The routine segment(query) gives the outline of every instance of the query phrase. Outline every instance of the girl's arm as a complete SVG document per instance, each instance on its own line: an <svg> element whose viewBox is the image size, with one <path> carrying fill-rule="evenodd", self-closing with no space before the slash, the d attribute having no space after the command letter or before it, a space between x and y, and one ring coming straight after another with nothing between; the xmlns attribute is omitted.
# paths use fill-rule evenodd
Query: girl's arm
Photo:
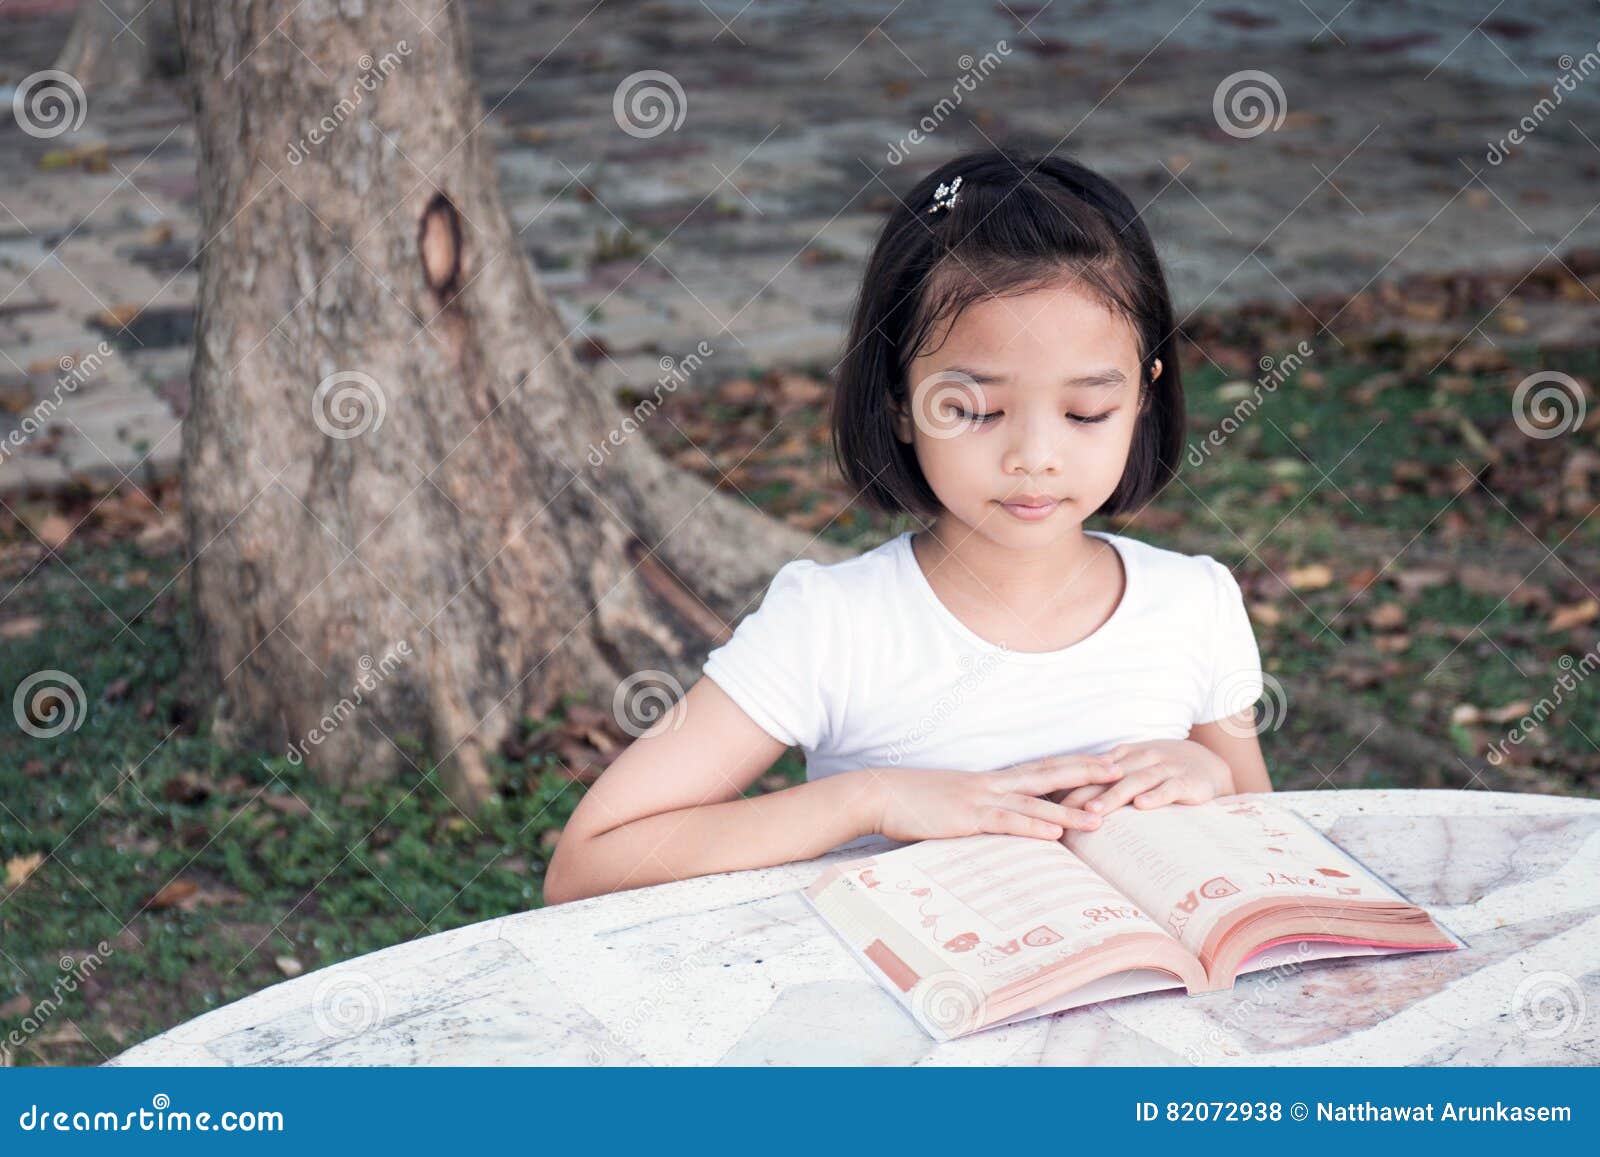
<svg viewBox="0 0 1600 1157"><path fill-rule="evenodd" d="M563 831L546 874L544 894L547 905L706 874L810 859L875 829L876 821L870 773L846 772L746 800L741 795L787 748L765 732L712 680L701 677L671 712L666 725L633 741L590 788Z"/></svg>
<svg viewBox="0 0 1600 1157"><path fill-rule="evenodd" d="M898 842L991 833L1059 840L1067 828L1092 830L1099 818L1040 796L1053 791L1116 781L1120 773L1100 756L1070 754L1034 760L984 774L955 770L868 767L839 773L754 798L741 798L745 789L782 754L786 746L766 733L711 679L700 678L659 729L635 740L591 787L564 830L546 874L544 897L551 904L691 877L813 858L857 837L878 833Z"/></svg>
<svg viewBox="0 0 1600 1157"><path fill-rule="evenodd" d="M1248 792L1265 792L1273 790L1256 730L1255 710L1253 706L1232 717L1194 725L1188 738L1211 751L1222 759L1231 773L1231 784L1217 794L1230 794Z"/></svg>

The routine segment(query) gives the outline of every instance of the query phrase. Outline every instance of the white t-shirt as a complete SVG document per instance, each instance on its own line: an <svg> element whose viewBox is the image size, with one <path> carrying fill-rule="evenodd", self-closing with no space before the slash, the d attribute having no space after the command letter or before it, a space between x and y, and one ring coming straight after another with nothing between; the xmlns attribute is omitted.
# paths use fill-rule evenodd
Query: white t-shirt
<svg viewBox="0 0 1600 1157"><path fill-rule="evenodd" d="M1090 530L1116 548L1125 569L1125 593L1110 617L1093 634L1062 650L1029 653L990 643L971 631L939 600L916 559L908 531L863 554L830 566L797 559L778 570L760 604L706 660L702 670L772 737L804 751L808 780L868 766L986 771L1057 753L1099 753L1124 742L1187 737L1193 725L1236 713L1255 703L1264 690L1258 649L1237 582L1228 568L1207 555L1189 556L1114 534Z"/></svg>

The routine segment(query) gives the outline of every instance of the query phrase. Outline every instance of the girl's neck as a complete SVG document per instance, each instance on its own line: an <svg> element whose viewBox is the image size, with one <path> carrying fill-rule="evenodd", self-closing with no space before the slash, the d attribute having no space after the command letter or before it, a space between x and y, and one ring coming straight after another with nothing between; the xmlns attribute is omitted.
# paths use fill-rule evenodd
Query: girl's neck
<svg viewBox="0 0 1600 1157"><path fill-rule="evenodd" d="M1044 547L1020 549L998 544L944 511L927 528L913 535L912 545L927 574L936 574L947 585L1026 606L1058 600L1065 592L1063 577L1087 574L1092 570L1096 559L1108 545L1085 533L1081 527Z"/></svg>

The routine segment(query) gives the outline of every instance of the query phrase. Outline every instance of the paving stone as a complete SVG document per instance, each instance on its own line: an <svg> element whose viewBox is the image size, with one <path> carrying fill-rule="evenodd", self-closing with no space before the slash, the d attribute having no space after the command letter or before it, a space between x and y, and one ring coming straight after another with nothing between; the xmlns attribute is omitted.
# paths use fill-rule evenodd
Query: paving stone
<svg viewBox="0 0 1600 1157"><path fill-rule="evenodd" d="M1225 19L1180 0L1122 7L1065 0L1018 15L1004 5L923 4L886 14L880 0L708 8L698 0L655 0L648 24L589 19L587 0L530 6L505 0L471 0L475 78L491 112L480 133L494 153L508 214L568 330L607 349L593 371L603 382L654 383L662 356L681 356L706 339L719 351L684 388L694 389L745 369L830 364L840 349L862 269L889 206L944 158L997 141L1080 156L1121 183L1152 225L1182 314L1357 291L1376 278L1466 268L1527 268L1548 253L1600 245L1600 215L1592 211L1600 154L1576 129L1600 115L1600 84L1584 83L1501 165L1484 157L1556 82L1552 61L1593 41L1593 20L1578 6L1531 0L1513 35L1465 13L1354 4L1324 24L1305 7L1239 0ZM160 81L129 95L94 93L83 129L47 142L0 124L0 373L13 374L95 349L101 310L132 305L143 311L117 339L127 349L77 395L146 433L187 406L187 318L198 296L199 223L193 134L180 86ZM0 5L0 92L43 66L66 33L69 11ZM613 100L621 80L645 69L667 70L685 94L682 125L655 136L629 135L617 122ZM1283 90L1281 124L1256 136L1226 132L1213 110L1218 87L1247 69L1267 72ZM1590 302L1530 313L1535 337L1564 342L1594 329ZM40 169L45 153L99 142L115 170ZM52 467L0 460L0 490L59 477ZM106 448L127 468L139 452L113 429ZM993 66L976 82L965 69L987 53ZM176 437L151 463L175 463ZM122 411L130 389L148 404Z"/></svg>

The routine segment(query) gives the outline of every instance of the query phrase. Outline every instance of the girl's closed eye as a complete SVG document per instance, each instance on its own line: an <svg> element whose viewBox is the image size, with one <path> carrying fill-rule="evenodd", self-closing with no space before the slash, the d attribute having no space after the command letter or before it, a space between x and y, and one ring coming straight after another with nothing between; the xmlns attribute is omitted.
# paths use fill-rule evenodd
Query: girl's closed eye
<svg viewBox="0 0 1600 1157"><path fill-rule="evenodd" d="M984 424L1003 415L1003 411L992 411L985 413L973 413L965 411L956 405L954 416L957 421ZM1106 421L1117 411L1113 409L1092 415L1066 414L1069 420L1082 425L1091 425Z"/></svg>

